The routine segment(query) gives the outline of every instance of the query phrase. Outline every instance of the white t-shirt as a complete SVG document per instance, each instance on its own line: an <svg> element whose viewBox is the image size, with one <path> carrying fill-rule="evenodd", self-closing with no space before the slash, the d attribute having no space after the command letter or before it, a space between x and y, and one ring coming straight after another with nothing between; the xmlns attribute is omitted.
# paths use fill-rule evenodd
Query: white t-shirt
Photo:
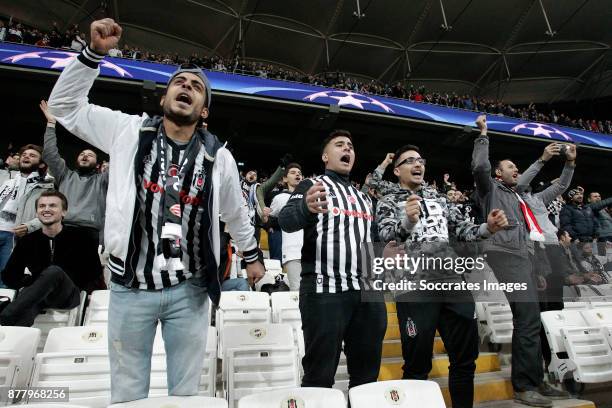
<svg viewBox="0 0 612 408"><path fill-rule="evenodd" d="M301 260L301 251L303 244L303 229L292 233L282 232L282 265L292 260ZM275 196L271 204L271 216L277 217L282 209L287 203L291 195L289 192L283 192Z"/></svg>

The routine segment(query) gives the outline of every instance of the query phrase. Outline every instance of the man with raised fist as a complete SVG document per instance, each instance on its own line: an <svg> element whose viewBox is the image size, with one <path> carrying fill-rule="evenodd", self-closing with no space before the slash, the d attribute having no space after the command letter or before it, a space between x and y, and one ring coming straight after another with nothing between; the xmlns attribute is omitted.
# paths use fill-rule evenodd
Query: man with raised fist
<svg viewBox="0 0 612 408"><path fill-rule="evenodd" d="M105 231L105 246L110 255L108 267L112 273L108 334L111 369L111 404L148 397L149 390L151 355L157 326L160 321L167 357L168 395L194 395L198 393L208 324L208 297L217 303L220 296L218 269L220 249L219 219L223 221L247 261L247 274L256 281L264 275L264 269L241 193L236 165L232 156L216 137L197 123L208 117L211 100L211 86L204 72L194 64L181 65L168 81L166 93L160 101L164 116L130 115L88 103L87 95L99 73L99 64L111 48L116 47L123 31L118 24L108 18L91 23L91 44L61 73L49 99L49 112L70 132L110 155L110 162Z"/></svg>
<svg viewBox="0 0 612 408"><path fill-rule="evenodd" d="M425 256L431 259L455 259L459 257L450 243L456 241L473 241L485 239L508 225L504 212L498 209L491 210L486 223L479 225L472 223L458 206L447 201L446 195L440 193L424 183L426 162L416 145L404 145L392 156L394 165L393 171L399 181L378 203L376 214L380 237L383 242L405 243L405 252L414 258ZM478 356L478 332L473 298L468 290L420 290L395 293L404 362L403 379L426 380L432 368L433 347L436 330L440 333L450 359L449 380L450 397L454 408L471 408L473 404L475 362ZM459 288L463 287L461 270L450 269L434 266L420 266L417 270L398 271L400 278L416 282L447 283Z"/></svg>
<svg viewBox="0 0 612 408"><path fill-rule="evenodd" d="M487 134L486 115L479 115L475 122L481 134L475 139L472 160L472 171L476 186L476 198L478 206L485 211L495 208L501 208L506 214L509 226L483 243L483 249L487 255L487 260L499 282L524 284L526 290L505 293L513 314L514 325L512 343L512 371L511 376L515 401L531 406L552 407L552 399L565 399L569 395L553 388L544 381L540 335L541 322L538 290L545 290L545 279L541 276L537 276L534 266L535 242L539 245L546 241L545 235L534 213L525 199L525 195L517 189L519 178L519 171L516 165L509 159L497 161L493 170L489 158L489 138Z"/></svg>

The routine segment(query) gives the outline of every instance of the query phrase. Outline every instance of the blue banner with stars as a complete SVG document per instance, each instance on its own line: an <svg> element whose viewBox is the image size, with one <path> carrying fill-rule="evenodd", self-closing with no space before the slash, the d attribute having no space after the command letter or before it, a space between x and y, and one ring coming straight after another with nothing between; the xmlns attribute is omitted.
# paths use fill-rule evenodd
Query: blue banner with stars
<svg viewBox="0 0 612 408"><path fill-rule="evenodd" d="M473 126L478 112L382 96L363 94L350 91L338 90L305 84L215 71L206 71L214 91L221 91L325 105L335 104L344 108L463 126L468 125ZM612 135L603 134L545 123L531 122L499 115L487 115L487 122L490 130L553 141L575 143L602 148L612 149ZM0 43L0 64L57 70L61 70L76 57L77 53L67 50L60 50L8 43ZM148 80L164 84L176 69L175 65L163 64L129 59L106 57L100 65L101 76L139 81Z"/></svg>

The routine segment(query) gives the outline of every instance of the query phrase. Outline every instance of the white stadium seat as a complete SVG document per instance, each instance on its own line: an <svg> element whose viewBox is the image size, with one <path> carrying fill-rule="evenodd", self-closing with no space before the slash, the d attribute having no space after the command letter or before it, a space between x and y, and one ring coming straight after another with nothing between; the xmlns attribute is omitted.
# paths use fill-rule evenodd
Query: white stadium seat
<svg viewBox="0 0 612 408"><path fill-rule="evenodd" d="M344 393L348 392L349 381L349 377L347 365L346 356L343 351L341 351L339 361L334 379L334 383L333 388L341 391ZM344 342L341 349L344 350Z"/></svg>
<svg viewBox="0 0 612 408"><path fill-rule="evenodd" d="M106 407L110 400L110 367L107 347L106 328L99 326L91 327L73 327L57 328L50 331L49 338L45 347L45 352L37 355L31 382L31 387L69 387L70 393L70 402L96 408Z"/></svg>
<svg viewBox="0 0 612 408"><path fill-rule="evenodd" d="M611 307L603 307L586 310L581 312L585 319L590 325L603 328L609 345L612 349L612 304Z"/></svg>
<svg viewBox="0 0 612 408"><path fill-rule="evenodd" d="M197 396L184 397L174 396L168 396L164 397L159 397L149 398L110 405L108 408L227 408L227 401L220 398L216 398Z"/></svg>
<svg viewBox="0 0 612 408"><path fill-rule="evenodd" d="M33 328L6 326L0 327L0 387L22 389L27 388L33 366L33 361L40 339L40 330ZM4 406L8 401L8 395L2 394L2 399L0 402Z"/></svg>
<svg viewBox="0 0 612 408"><path fill-rule="evenodd" d="M46 309L36 317L32 326L41 330L41 341L39 345L39 352L42 351L42 348L51 329L61 327L76 326L80 324L80 320L83 312L86 296L86 292L82 291L80 295L80 305L72 309Z"/></svg>
<svg viewBox="0 0 612 408"><path fill-rule="evenodd" d="M9 289L4 288L0 289L0 297L4 297L8 298L12 301L15 297L16 291L12 289Z"/></svg>
<svg viewBox="0 0 612 408"><path fill-rule="evenodd" d="M18 405L18 407L37 408L90 408L92 407L82 405L78 405L66 403L32 403L34 404L30 404Z"/></svg>
<svg viewBox="0 0 612 408"><path fill-rule="evenodd" d="M541 318L551 350L552 359L549 369L560 381L572 374L575 381L583 383L594 383L612 381L612 351L608 343L606 332L603 327L590 326L583 316L582 312L578 310L563 310L559 311L541 312ZM567 353L568 358L560 358L559 353Z"/></svg>
<svg viewBox="0 0 612 408"><path fill-rule="evenodd" d="M383 381L366 384L352 388L349 392L350 403L352 408L370 408L395 407L400 406L406 408L446 408L442 393L438 384L432 381L412 380L394 380L390 381Z"/></svg>
<svg viewBox="0 0 612 408"><path fill-rule="evenodd" d="M234 408L238 400L247 395L257 392L299 386L299 375L297 349L294 342L292 326L286 324L251 324L225 327L226 333L223 355L223 377L228 395L229 407Z"/></svg>
<svg viewBox="0 0 612 408"><path fill-rule="evenodd" d="M564 304L564 310L585 310L589 308L590 307L589 302L581 301L565 301Z"/></svg>
<svg viewBox="0 0 612 408"><path fill-rule="evenodd" d="M85 313L84 323L83 324L87 326L100 325L106 325L108 322L108 314L110 298L110 290L98 290L92 292L89 304Z"/></svg>
<svg viewBox="0 0 612 408"><path fill-rule="evenodd" d="M301 319L301 315L299 309L299 292L295 291L290 292L275 292L271 294L272 314L272 321L275 323L285 323L289 324L293 327L296 344L298 348L299 357L303 357L305 352Z"/></svg>
<svg viewBox="0 0 612 408"><path fill-rule="evenodd" d="M329 408L346 408L346 400L343 393L337 390L325 388L314 388L294 388L271 391L249 395L240 399L238 403L238 408L258 408L281 407L288 407Z"/></svg>
<svg viewBox="0 0 612 408"><path fill-rule="evenodd" d="M230 291L228 292L222 292L218 309L216 313L216 325L219 337L219 357L222 359L224 343L224 332L226 327L244 324L271 323L271 317L270 297L267 293L247 291Z"/></svg>
<svg viewBox="0 0 612 408"><path fill-rule="evenodd" d="M508 304L500 303L483 303L482 305L484 312L484 322L481 323L484 330L484 335L488 337L489 342L497 344L512 343L513 323L513 315L510 307Z"/></svg>

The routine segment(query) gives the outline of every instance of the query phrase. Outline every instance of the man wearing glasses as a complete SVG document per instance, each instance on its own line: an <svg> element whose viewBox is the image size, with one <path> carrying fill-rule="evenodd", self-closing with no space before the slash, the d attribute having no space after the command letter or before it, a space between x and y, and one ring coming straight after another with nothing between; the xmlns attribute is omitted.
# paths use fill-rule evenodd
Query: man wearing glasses
<svg viewBox="0 0 612 408"><path fill-rule="evenodd" d="M49 100L49 110L67 130L110 155L105 244L110 256L108 267L112 273L108 333L111 374L111 404L148 397L152 348L159 321L166 351L169 395L197 395L201 374L208 324L208 296L216 304L220 297L220 284L217 272L220 254L219 220L223 221L245 258L249 277L258 281L264 273L261 257L241 194L236 164L232 156L212 134L198 124L208 116L211 99L210 83L202 70L193 65L181 66L171 77L161 103L163 117L129 115L88 103L87 95L99 72L98 65L111 48L116 47L121 35L121 27L109 18L91 23L91 43L60 75Z"/></svg>
<svg viewBox="0 0 612 408"><path fill-rule="evenodd" d="M415 282L415 290L395 294L404 362L403 379L426 380L432 368L433 347L436 329L440 334L450 359L449 387L453 408L473 407L473 381L478 353L478 333L474 302L470 292L464 288L462 274L466 269L443 267L434 263L408 270L402 270L399 277ZM426 160L422 158L418 147L406 144L395 153L394 173L400 182L391 190L379 201L376 214L380 237L383 242L405 243L405 251L408 257L427 259L457 259L457 255L448 243L456 241L474 241L487 238L508 225L503 211L494 210L488 215L486 224L477 225L468 220L460 209L448 202L446 197L424 183ZM420 282L437 285L434 289L422 289Z"/></svg>

